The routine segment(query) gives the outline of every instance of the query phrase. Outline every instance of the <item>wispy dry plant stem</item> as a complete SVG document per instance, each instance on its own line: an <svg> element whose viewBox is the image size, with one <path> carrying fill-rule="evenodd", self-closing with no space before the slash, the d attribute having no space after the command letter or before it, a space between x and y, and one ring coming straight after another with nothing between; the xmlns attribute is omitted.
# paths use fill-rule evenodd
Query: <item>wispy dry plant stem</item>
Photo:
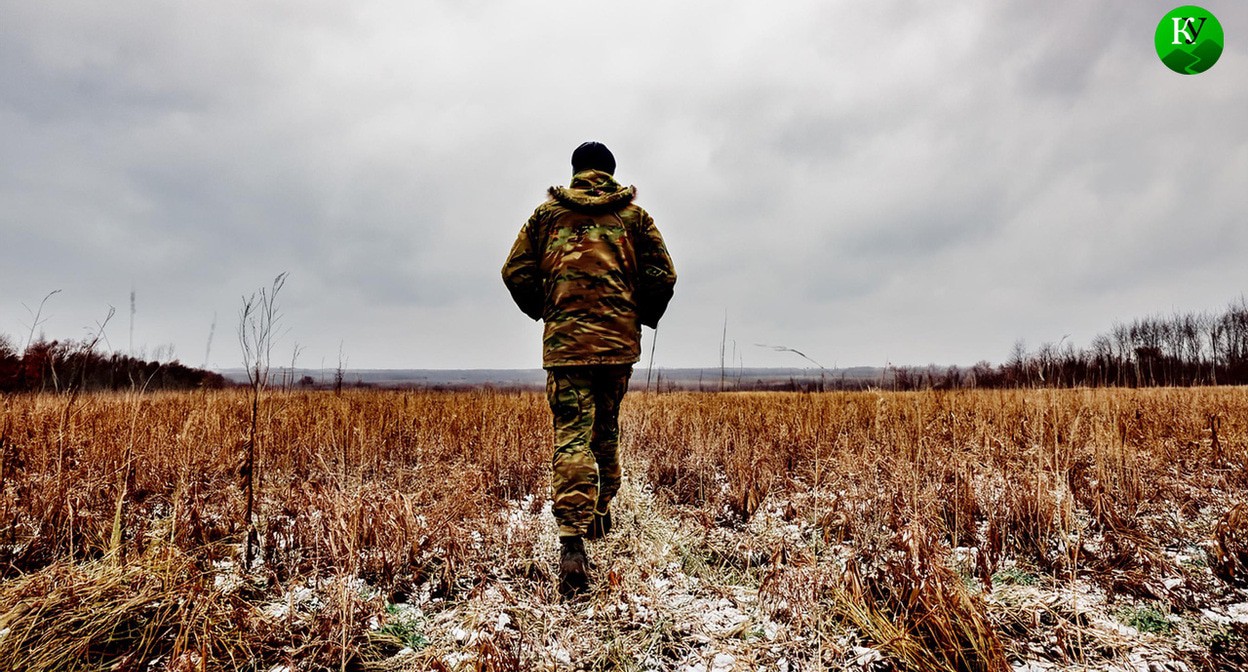
<svg viewBox="0 0 1248 672"><path fill-rule="evenodd" d="M244 299L240 312L239 339L251 389L251 412L247 438L244 444L243 464L240 470L245 494L244 524L246 531L246 541L243 564L245 569L250 569L257 541L256 529L254 523L255 483L258 478L257 457L258 425L261 394L267 388L273 343L281 316L277 309L276 299L286 280L288 274L284 272L276 276L270 288L263 288Z"/></svg>

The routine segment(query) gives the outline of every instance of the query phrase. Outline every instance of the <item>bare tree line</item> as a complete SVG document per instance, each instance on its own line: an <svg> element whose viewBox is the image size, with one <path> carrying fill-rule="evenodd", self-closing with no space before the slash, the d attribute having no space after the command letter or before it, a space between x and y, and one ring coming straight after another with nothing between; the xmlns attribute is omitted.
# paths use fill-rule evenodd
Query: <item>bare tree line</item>
<svg viewBox="0 0 1248 672"><path fill-rule="evenodd" d="M1065 339L1044 343L1031 352L1019 341L1007 361L997 366L985 360L970 367L888 366L876 380L820 376L819 380L760 381L735 388L808 390L880 388L897 390L974 388L1064 387L1126 387L1232 385L1248 384L1248 299L1241 297L1219 313L1179 312L1115 323L1108 332L1098 335L1083 349ZM129 389L139 380L152 380L147 389L221 387L227 383L219 374L187 367L177 362L149 362L125 355L97 353L87 342L38 340L22 346L0 335L0 392L33 391L66 391L80 385L83 389Z"/></svg>
<svg viewBox="0 0 1248 672"><path fill-rule="evenodd" d="M224 387L227 381L219 374L185 366L175 360L167 362L147 361L118 353L105 354L95 351L95 341L55 341L36 340L22 348L0 335L0 392L69 392L77 390L122 390L144 385L146 389L191 389L203 387L216 388Z"/></svg>
<svg viewBox="0 0 1248 672"><path fill-rule="evenodd" d="M1167 316L1151 316L1114 324L1108 333L1096 336L1087 348L1079 348L1064 338L1057 343L1044 343L1031 352L1019 341L1007 362L996 366L984 360L969 368L899 367L887 369L878 384L882 387L906 389L986 387L991 388L1044 387L1128 387L1230 385L1248 384L1248 301L1242 297L1220 313L1177 313Z"/></svg>

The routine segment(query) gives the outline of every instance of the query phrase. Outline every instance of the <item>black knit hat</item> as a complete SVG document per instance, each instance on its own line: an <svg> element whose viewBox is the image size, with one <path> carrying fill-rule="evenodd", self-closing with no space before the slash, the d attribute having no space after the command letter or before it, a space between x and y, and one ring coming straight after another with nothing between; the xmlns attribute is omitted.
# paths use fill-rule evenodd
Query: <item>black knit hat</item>
<svg viewBox="0 0 1248 672"><path fill-rule="evenodd" d="M581 144L572 154L571 161L574 174L582 171L591 169L613 174L616 167L614 156L606 146L596 141L590 141Z"/></svg>

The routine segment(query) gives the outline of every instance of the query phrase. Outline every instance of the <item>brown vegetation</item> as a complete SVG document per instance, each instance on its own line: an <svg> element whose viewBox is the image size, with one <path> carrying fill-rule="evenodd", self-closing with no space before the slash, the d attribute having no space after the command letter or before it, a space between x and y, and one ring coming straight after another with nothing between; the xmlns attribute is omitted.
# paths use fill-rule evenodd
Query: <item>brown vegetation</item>
<svg viewBox="0 0 1248 672"><path fill-rule="evenodd" d="M599 576L587 604L561 603L550 571L555 543L547 512L549 417L543 395L524 392L288 392L265 397L252 435L253 398L248 391L6 396L0 426L0 663L3 669L327 669L525 669L560 666L563 654L590 668L673 669L722 645L741 666L839 669L864 662L859 646L882 653L880 664L907 670L1001 670L1012 660L1043 659L1058 665L1107 664L1144 649L1208 670L1243 658L1241 624L1208 621L1199 610L1239 602L1248 559L1248 517L1242 505L1248 478L1248 395L1240 388L1200 389L631 395L622 416L627 483L616 512L620 532L590 548ZM1130 641L1110 637L1090 617L1089 594L1102 610L1145 608L1176 617ZM722 630L692 631L675 616L684 599L727 601L749 620ZM246 477L253 479L257 561L246 570ZM404 619L406 605L418 605L420 618Z"/></svg>
<svg viewBox="0 0 1248 672"><path fill-rule="evenodd" d="M117 353L103 354L95 350L97 338L79 342L38 340L20 348L0 334L0 393L21 392L59 392L85 389L118 391L127 389L170 390L225 387L227 381L219 374L186 366L177 361L161 362L149 361Z"/></svg>

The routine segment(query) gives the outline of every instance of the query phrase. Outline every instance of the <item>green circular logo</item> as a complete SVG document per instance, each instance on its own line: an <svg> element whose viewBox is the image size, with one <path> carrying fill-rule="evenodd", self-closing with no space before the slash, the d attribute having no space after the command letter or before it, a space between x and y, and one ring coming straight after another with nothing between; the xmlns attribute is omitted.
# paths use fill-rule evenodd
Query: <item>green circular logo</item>
<svg viewBox="0 0 1248 672"><path fill-rule="evenodd" d="M1185 5L1172 10L1163 17L1156 30L1155 43L1157 54L1165 65L1175 72L1183 74L1198 74L1207 70L1215 64L1222 53L1224 45L1224 33L1221 24L1209 11L1195 5Z"/></svg>

